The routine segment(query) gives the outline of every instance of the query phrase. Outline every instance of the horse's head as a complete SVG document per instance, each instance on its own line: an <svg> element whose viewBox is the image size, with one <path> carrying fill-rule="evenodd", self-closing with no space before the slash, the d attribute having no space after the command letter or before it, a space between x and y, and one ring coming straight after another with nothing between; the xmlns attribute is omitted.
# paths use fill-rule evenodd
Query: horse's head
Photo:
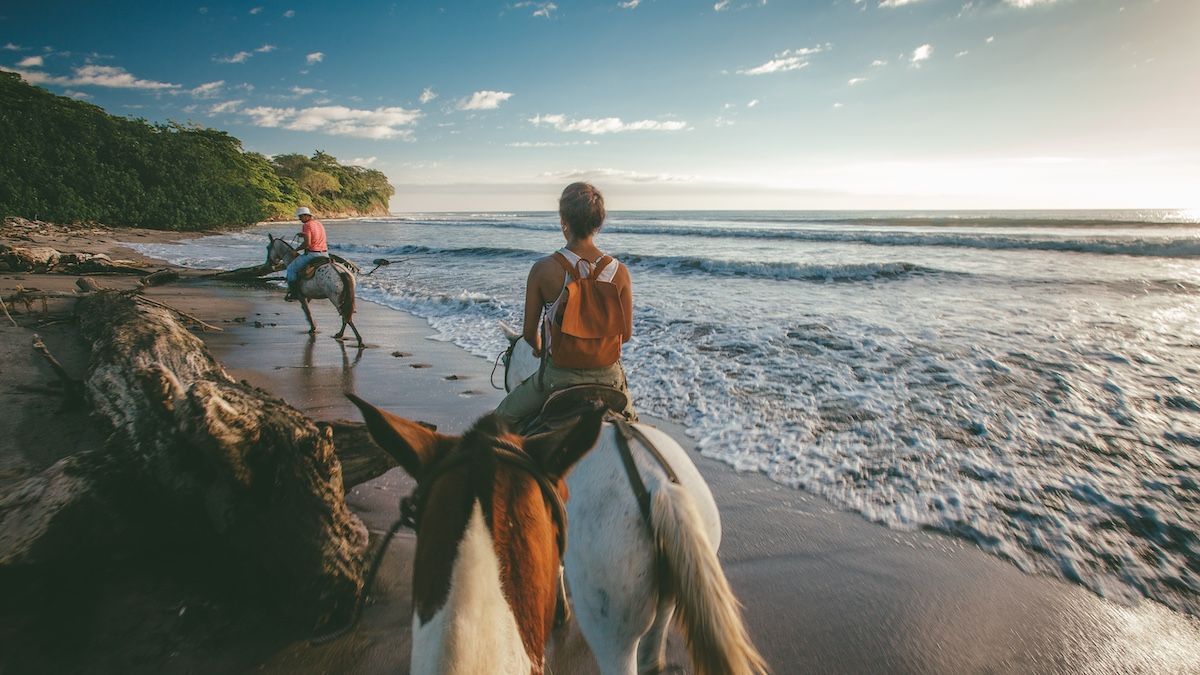
<svg viewBox="0 0 1200 675"><path fill-rule="evenodd" d="M269 241L266 248L266 259L265 264L269 266L276 266L280 264L286 264L296 257L296 251L285 239L274 237L272 233L268 233Z"/></svg>
<svg viewBox="0 0 1200 675"><path fill-rule="evenodd" d="M440 434L412 421L392 415L348 394L359 408L375 441L418 481L410 502L416 509L417 543L413 577L414 624L412 672L541 672L544 649L554 620L558 574L565 546L564 476L595 442L601 426L601 413L586 416L572 427L527 438L511 432L495 415L486 415L461 437Z"/></svg>

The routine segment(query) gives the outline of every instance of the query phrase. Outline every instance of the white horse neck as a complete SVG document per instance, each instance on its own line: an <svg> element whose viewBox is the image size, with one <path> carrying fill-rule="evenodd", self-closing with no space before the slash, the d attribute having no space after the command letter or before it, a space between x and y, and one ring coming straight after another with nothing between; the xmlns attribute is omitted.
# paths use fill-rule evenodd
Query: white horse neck
<svg viewBox="0 0 1200 675"><path fill-rule="evenodd" d="M512 351L506 373L506 386L509 391L513 390L523 381L538 371L540 364L540 359L534 355L531 347L522 336L517 339Z"/></svg>
<svg viewBox="0 0 1200 675"><path fill-rule="evenodd" d="M524 675L541 671L541 664L535 669L525 649L516 620L502 589L499 563L490 532L485 522L480 504L476 502L459 544L445 604L424 624L414 611L411 672L416 675L495 673Z"/></svg>

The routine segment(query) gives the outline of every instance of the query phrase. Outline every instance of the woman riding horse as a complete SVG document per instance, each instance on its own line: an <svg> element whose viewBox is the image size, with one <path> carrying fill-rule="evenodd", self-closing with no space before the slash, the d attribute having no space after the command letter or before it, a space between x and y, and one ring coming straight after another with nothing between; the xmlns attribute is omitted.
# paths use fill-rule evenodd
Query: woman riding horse
<svg viewBox="0 0 1200 675"><path fill-rule="evenodd" d="M603 196L594 186L581 181L565 187L559 201L560 223L566 246L534 263L528 276L524 312L523 335L543 362L539 372L511 391L494 412L514 428L538 412L553 392L581 384L601 384L613 387L628 395L626 379L620 360L621 346L632 337L632 284L628 270L613 258L604 254L594 243L594 237L603 224L606 214ZM629 419L637 419L631 405L627 403L624 413Z"/></svg>

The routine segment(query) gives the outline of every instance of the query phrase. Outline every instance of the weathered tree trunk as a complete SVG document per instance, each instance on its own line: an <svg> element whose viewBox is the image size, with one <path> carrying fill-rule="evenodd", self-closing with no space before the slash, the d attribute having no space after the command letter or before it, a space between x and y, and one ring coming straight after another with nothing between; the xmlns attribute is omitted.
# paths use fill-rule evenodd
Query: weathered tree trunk
<svg viewBox="0 0 1200 675"><path fill-rule="evenodd" d="M395 462L373 444L359 423L316 424L278 398L229 377L198 338L187 331L168 310L114 292L100 292L79 301L81 332L93 349L85 383L87 399L110 432L104 452L74 456L0 494L0 569L64 563L79 557L80 536L130 524L157 535L154 543L214 562L213 580L235 589L251 589L262 594L288 618L313 622L351 608L363 582L363 558L367 545L367 529L345 506L342 468L333 445L335 432L347 458L352 485L385 472Z"/></svg>
<svg viewBox="0 0 1200 675"><path fill-rule="evenodd" d="M229 281L248 280L254 280L280 270L283 268L265 264L252 266L214 273L209 276L210 278Z"/></svg>

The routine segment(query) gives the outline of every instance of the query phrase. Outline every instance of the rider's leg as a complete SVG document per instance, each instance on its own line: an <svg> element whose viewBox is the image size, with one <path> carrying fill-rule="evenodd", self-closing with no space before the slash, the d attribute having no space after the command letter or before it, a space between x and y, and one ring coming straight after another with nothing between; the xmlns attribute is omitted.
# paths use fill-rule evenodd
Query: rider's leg
<svg viewBox="0 0 1200 675"><path fill-rule="evenodd" d="M495 411L511 428L519 429L521 424L540 412L547 398L554 392L567 387L583 384L599 384L606 385L619 389L628 395L624 371L621 365L618 361L610 366L594 369L569 369L559 368L550 363L546 363L541 373L536 373L529 377L505 397ZM630 402L622 413L632 421L636 421L637 417Z"/></svg>
<svg viewBox="0 0 1200 675"><path fill-rule="evenodd" d="M306 253L298 256L287 266L285 274L287 282L287 293L284 300L292 301L300 298L300 288L301 282L299 278L299 274L308 263L315 258L324 256L317 254Z"/></svg>

